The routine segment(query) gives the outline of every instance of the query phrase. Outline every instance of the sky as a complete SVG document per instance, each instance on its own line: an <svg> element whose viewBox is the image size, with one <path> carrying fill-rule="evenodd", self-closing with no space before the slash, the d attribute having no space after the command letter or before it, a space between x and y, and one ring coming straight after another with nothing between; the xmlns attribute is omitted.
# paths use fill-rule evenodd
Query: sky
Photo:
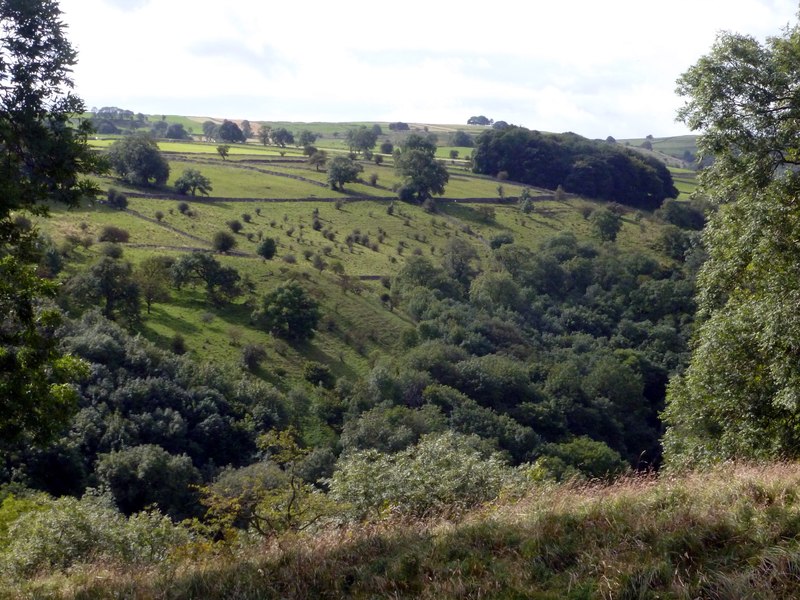
<svg viewBox="0 0 800 600"><path fill-rule="evenodd" d="M571 131L590 138L664 137L689 133L674 117L683 100L675 95L676 79L710 49L719 31L728 30L762 39L796 23L798 0L673 0L667 3L650 0L495 0L488 2L437 0L60 0L68 37L79 54L73 77L76 89L88 107L114 106L148 114L174 114L259 121L403 121L411 123L464 124L470 116L481 115L538 130L556 132Z"/></svg>

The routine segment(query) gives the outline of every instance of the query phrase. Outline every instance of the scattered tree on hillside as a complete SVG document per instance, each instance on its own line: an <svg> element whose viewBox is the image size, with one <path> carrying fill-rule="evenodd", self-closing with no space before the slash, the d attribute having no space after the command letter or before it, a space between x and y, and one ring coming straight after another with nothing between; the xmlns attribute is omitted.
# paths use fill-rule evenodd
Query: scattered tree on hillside
<svg viewBox="0 0 800 600"><path fill-rule="evenodd" d="M449 180L449 174L444 166L435 159L436 146L428 140L416 134L411 134L405 141L399 156L395 159L395 167L398 174L402 179L402 186L399 194L402 199L410 199L420 203L434 195L444 195L445 186Z"/></svg>
<svg viewBox="0 0 800 600"><path fill-rule="evenodd" d="M298 146L307 146L311 145L315 143L318 137L318 135L308 130L303 130L296 138Z"/></svg>
<svg viewBox="0 0 800 600"><path fill-rule="evenodd" d="M361 165L349 158L344 156L336 156L330 162L328 166L328 181L332 190L342 190L345 183L357 181L363 169Z"/></svg>
<svg viewBox="0 0 800 600"><path fill-rule="evenodd" d="M282 148L286 147L289 144L294 144L294 135L287 129L282 127L271 130L270 136L272 143Z"/></svg>
<svg viewBox="0 0 800 600"><path fill-rule="evenodd" d="M121 178L137 185L164 185L169 177L170 168L168 163L162 155L155 140L147 134L135 134L114 142L110 147L107 155L110 164Z"/></svg>
<svg viewBox="0 0 800 600"><path fill-rule="evenodd" d="M254 322L274 335L289 340L302 341L312 338L320 316L319 305L297 282L289 282L264 296L261 307L253 313L252 318Z"/></svg>
<svg viewBox="0 0 800 600"><path fill-rule="evenodd" d="M216 135L218 139L226 143L237 143L244 142L246 139L242 131L236 123L226 119L219 127Z"/></svg>
<svg viewBox="0 0 800 600"><path fill-rule="evenodd" d="M212 246L216 251L224 253L235 248L237 244L236 239L231 233L224 231L217 231L212 238Z"/></svg>
<svg viewBox="0 0 800 600"><path fill-rule="evenodd" d="M70 297L81 307L86 307L101 304L103 317L113 320L120 319L131 324L138 322L140 306L140 290L133 276L132 266L129 262L117 260L108 256L104 256L86 271L73 277L66 285L66 290Z"/></svg>
<svg viewBox="0 0 800 600"><path fill-rule="evenodd" d="M174 261L171 257L159 256L151 256L142 260L135 270L134 277L146 306L147 313L150 314L153 302L165 302L169 300L170 269Z"/></svg>
<svg viewBox="0 0 800 600"><path fill-rule="evenodd" d="M252 126L249 121L245 119L241 123L240 129L244 138L243 141L245 141L253 136Z"/></svg>
<svg viewBox="0 0 800 600"><path fill-rule="evenodd" d="M187 284L194 285L204 283L209 301L216 305L220 305L241 295L241 289L239 285L241 277L235 268L222 266L209 252L196 252L182 255L171 268L171 272L173 284L178 289Z"/></svg>
<svg viewBox="0 0 800 600"><path fill-rule="evenodd" d="M179 124L170 124L164 133L164 137L168 139L182 140L191 139L190 135L184 128L183 124L177 123Z"/></svg>
<svg viewBox="0 0 800 600"><path fill-rule="evenodd" d="M229 155L230 150L230 146L227 144L217 145L216 150L223 160L226 160L228 155Z"/></svg>
<svg viewBox="0 0 800 600"><path fill-rule="evenodd" d="M257 254L267 260L271 259L275 256L277 249L277 244L273 238L267 237L262 240L259 244L257 248Z"/></svg>
<svg viewBox="0 0 800 600"><path fill-rule="evenodd" d="M328 156L326 151L322 150L317 150L309 156L308 161L309 164L315 167L316 171L318 171L326 165L328 160Z"/></svg>
<svg viewBox="0 0 800 600"><path fill-rule="evenodd" d="M348 130L347 135L347 141L349 149L351 153L365 153L372 150L376 144L378 135L372 129L368 129L365 125L360 127Z"/></svg>
<svg viewBox="0 0 800 600"><path fill-rule="evenodd" d="M257 136L262 145L266 146L270 143L272 129L265 125L261 125L258 131Z"/></svg>
<svg viewBox="0 0 800 600"><path fill-rule="evenodd" d="M216 140L218 129L218 125L212 121L208 120L203 122L202 127L203 133L206 141L209 142Z"/></svg>
<svg viewBox="0 0 800 600"><path fill-rule="evenodd" d="M615 241L618 233L622 227L622 218L617 214L606 208L598 208L592 212L590 219L594 234L600 239L604 241Z"/></svg>
<svg viewBox="0 0 800 600"><path fill-rule="evenodd" d="M466 133L462 130L457 130L453 135L451 144L454 146L463 147L472 147L474 144L472 137Z"/></svg>
<svg viewBox="0 0 800 600"><path fill-rule="evenodd" d="M410 128L408 123L402 122L391 122L388 126L391 131L408 131Z"/></svg>
<svg viewBox="0 0 800 600"><path fill-rule="evenodd" d="M197 169L190 168L185 170L181 176L174 183L176 190L180 194L186 194L190 192L193 197L198 191L203 195L208 196L212 189L211 183L209 179L201 174Z"/></svg>

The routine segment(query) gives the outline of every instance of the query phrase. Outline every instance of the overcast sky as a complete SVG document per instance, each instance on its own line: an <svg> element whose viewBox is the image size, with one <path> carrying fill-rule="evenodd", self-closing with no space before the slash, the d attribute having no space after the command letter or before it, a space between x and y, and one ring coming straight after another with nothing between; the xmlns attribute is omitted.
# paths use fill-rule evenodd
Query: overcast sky
<svg viewBox="0 0 800 600"><path fill-rule="evenodd" d="M60 0L69 38L80 54L73 80L88 107L114 106L150 114L178 114L237 119L307 121L396 121L459 124L476 114L543 131L571 131L593 138L679 135L688 131L673 119L681 101L674 93L676 78L708 51L720 29L746 33L763 39L796 22L798 0L673 0L667 3L650 0L496 0L487 2L430 0Z"/></svg>

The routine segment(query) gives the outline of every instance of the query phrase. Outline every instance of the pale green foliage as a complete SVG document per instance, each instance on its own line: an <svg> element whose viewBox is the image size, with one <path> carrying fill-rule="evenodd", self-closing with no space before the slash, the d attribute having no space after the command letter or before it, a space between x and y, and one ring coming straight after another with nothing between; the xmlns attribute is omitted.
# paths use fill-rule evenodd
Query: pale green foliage
<svg viewBox="0 0 800 600"><path fill-rule="evenodd" d="M377 516L387 510L418 516L446 512L453 513L497 498L504 487L514 484L518 479L517 471L511 468L496 454L485 457L475 448L480 445L477 436L465 436L450 432L439 434L428 434L423 436L418 444L396 454L386 454L373 450L357 452L340 459L337 468L329 482L331 496L337 501L348 504L356 517Z"/></svg>
<svg viewBox="0 0 800 600"><path fill-rule="evenodd" d="M126 519L106 496L88 495L79 500L69 497L54 499L38 496L30 510L24 512L8 526L8 544L0 554L0 572L11 578L25 578L37 572L66 569L74 565L96 561L123 561L127 563L154 564L165 559L172 548L189 541L189 533L156 511L143 512ZM6 502L17 502L11 497L6 499L0 512L6 508Z"/></svg>

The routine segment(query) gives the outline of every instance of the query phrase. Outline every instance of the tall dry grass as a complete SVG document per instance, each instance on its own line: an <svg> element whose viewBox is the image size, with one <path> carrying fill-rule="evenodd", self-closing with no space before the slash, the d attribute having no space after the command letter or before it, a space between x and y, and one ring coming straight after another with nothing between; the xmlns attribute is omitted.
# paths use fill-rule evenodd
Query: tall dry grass
<svg viewBox="0 0 800 600"><path fill-rule="evenodd" d="M308 535L292 535L269 541L185 552L156 567L132 569L122 565L89 565L61 574L44 574L33 582L16 582L3 597L112 598L537 598L796 598L800 593L800 464L779 463L763 465L724 465L710 471L628 478L609 484L536 485L521 499L499 501L468 514L461 521L392 519L376 523L327 528Z"/></svg>

